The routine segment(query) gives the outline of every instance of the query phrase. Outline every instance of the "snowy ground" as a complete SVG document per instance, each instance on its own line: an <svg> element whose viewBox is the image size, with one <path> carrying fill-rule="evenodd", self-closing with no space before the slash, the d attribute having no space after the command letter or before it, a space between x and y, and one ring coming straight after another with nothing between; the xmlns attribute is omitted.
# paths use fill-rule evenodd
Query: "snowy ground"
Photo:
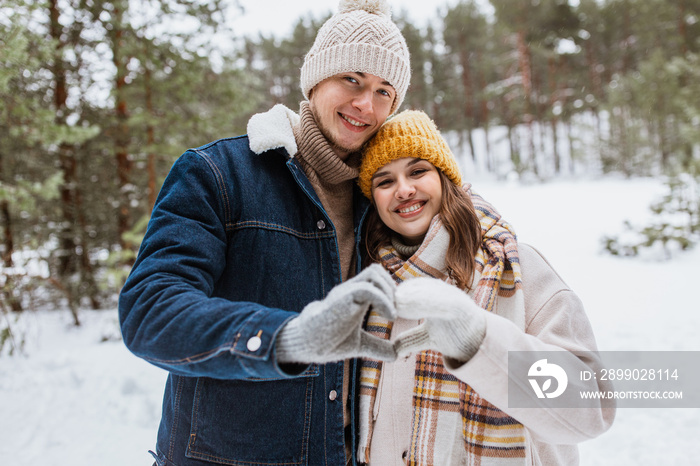
<svg viewBox="0 0 700 466"><path fill-rule="evenodd" d="M83 328L71 328L68 311L26 313L19 325L27 330L26 356L0 357L0 465L120 466L151 465L147 451L154 445L165 373L132 356L118 339L116 311L82 312ZM700 248L677 256L673 261L661 262L651 259L619 259L600 253L600 236L621 232L624 219L642 223L649 215L647 207L664 189L659 181L605 178L598 180L563 180L526 186L490 180L474 181L474 189L493 203L516 228L520 240L537 246L584 301L602 350L700 350L696 334L700 327L700 304L689 285L700 260ZM611 431L580 446L583 465L696 465L695 448L700 432L700 409L628 409L620 409Z"/></svg>
<svg viewBox="0 0 700 466"><path fill-rule="evenodd" d="M603 179L596 181L568 180L538 185L505 187L495 183L474 183L474 188L494 204L513 225L520 240L537 247L584 302L601 350L614 351L652 350L657 351L700 351L700 305L690 285L700 258L700 248L678 255L671 261L660 262L652 257L644 259L620 259L601 253L600 237L624 231L622 222L626 220L643 225L649 216L648 205L666 191L663 184L653 180L629 180ZM695 465L699 463L694 452L700 433L700 409L628 409L618 409L615 422L610 430L599 438L580 444L581 464L589 466L618 466Z"/></svg>

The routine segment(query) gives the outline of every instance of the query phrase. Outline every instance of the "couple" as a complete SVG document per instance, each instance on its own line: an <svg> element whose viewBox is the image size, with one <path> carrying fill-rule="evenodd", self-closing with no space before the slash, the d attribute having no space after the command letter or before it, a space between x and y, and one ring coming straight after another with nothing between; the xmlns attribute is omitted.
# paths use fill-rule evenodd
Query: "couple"
<svg viewBox="0 0 700 466"><path fill-rule="evenodd" d="M576 464L578 442L598 435L609 427L613 413L604 409L573 410L510 409L507 402L507 350L595 351L594 336L580 301L534 249L517 243L511 229L488 204L465 187L453 155L430 119L421 112L406 111L388 119L401 105L410 82L409 51L383 0L345 1L321 29L301 68L301 86L306 98L297 114L279 106L250 120L247 136L225 139L185 152L173 166L162 188L136 262L120 296L120 317L125 343L137 355L169 372L154 458L157 466L232 464L238 465L451 464Z"/></svg>

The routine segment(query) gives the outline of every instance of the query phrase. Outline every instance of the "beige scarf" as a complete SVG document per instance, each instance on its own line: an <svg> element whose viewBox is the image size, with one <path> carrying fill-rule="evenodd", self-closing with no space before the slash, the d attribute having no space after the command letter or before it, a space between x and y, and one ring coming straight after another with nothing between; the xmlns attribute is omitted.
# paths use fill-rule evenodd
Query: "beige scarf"
<svg viewBox="0 0 700 466"><path fill-rule="evenodd" d="M444 366L442 356L433 350L417 353L416 360L413 396L413 410L410 447L406 460L408 465L430 465L441 466L445 464L486 465L525 465L525 430L521 424L491 404L468 385L452 376ZM524 304L517 242L511 227L500 216L491 205L472 192L468 185L464 188L470 194L480 220L483 235L482 244L476 257L475 286L470 294L481 307L511 320L522 329L524 325ZM450 237L437 216L433 221L421 246L409 259L403 260L392 246L380 250L381 262L391 273L397 283L419 276L428 276L452 282L447 273L444 261ZM361 366L358 461L368 462L373 426L373 414L382 368L381 361L364 359ZM382 338L390 339L392 323L371 313L367 325L368 331ZM454 442L455 435L461 437L462 442ZM455 426L461 426L461 432L455 432Z"/></svg>

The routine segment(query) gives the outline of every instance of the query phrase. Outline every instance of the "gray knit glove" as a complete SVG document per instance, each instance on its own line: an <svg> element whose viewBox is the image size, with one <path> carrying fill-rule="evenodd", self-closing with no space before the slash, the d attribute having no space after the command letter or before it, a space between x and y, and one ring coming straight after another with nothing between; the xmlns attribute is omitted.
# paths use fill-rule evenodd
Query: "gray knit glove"
<svg viewBox="0 0 700 466"><path fill-rule="evenodd" d="M298 316L289 321L281 330L276 341L276 355L278 363L323 363L359 357L367 357L391 362L397 358L392 343L369 334L361 327L367 311L371 309L389 320L395 320L396 312L393 302L396 285L386 270L378 264L374 264L353 278L334 287L324 300L315 301L307 305Z"/></svg>
<svg viewBox="0 0 700 466"><path fill-rule="evenodd" d="M429 349L437 351L448 357L465 363L477 352L485 336L486 326L485 310L479 307L466 292L441 280L424 277L420 277L401 283L396 289L395 300L398 316L407 319L424 319L423 323L412 329L398 335L394 345L398 356Z"/></svg>

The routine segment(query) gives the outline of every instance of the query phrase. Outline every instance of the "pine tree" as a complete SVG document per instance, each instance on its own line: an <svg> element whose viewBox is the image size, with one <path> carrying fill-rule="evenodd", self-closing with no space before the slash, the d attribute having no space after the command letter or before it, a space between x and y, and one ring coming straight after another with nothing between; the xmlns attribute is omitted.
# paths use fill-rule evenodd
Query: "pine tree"
<svg viewBox="0 0 700 466"><path fill-rule="evenodd" d="M486 116L481 113L485 107L481 104L485 98L483 94L483 61L487 47L486 41L489 40L489 25L485 16L474 1L461 1L444 14L444 29L443 34L445 45L449 54L455 58L461 87L461 98L462 110L456 122L464 130L472 158L476 158L473 136L473 130L483 126L488 126L484 120Z"/></svg>
<svg viewBox="0 0 700 466"><path fill-rule="evenodd" d="M613 255L636 256L641 254L647 250L658 246L666 259L671 259L674 250L686 250L696 245L700 240L700 169L700 164L696 164L693 173L682 173L669 177L666 183L667 193L649 207L653 218L650 224L638 227L626 222L627 238L608 236L603 238L604 248Z"/></svg>

